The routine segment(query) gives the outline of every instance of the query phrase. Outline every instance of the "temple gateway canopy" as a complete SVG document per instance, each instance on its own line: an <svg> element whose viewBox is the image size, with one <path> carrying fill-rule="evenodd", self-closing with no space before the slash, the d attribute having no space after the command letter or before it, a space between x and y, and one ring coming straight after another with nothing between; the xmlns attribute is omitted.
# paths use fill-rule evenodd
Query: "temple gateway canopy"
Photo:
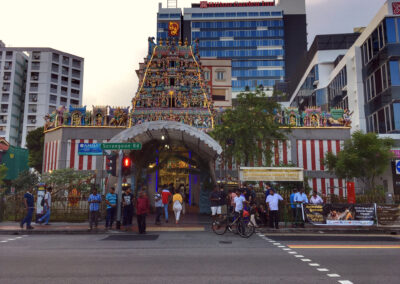
<svg viewBox="0 0 400 284"><path fill-rule="evenodd" d="M149 142L155 140L161 141L164 140L174 142L179 142L188 147L189 149L210 160L215 160L222 152L221 146L212 138L207 134L196 128L182 123L171 121L152 121L137 125L125 130L113 137L110 141L115 143L126 142L138 142L144 145Z"/></svg>

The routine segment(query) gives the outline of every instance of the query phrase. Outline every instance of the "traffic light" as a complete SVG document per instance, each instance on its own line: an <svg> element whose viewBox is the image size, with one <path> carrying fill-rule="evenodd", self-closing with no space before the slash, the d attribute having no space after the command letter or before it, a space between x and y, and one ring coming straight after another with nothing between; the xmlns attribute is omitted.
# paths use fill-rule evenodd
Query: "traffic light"
<svg viewBox="0 0 400 284"><path fill-rule="evenodd" d="M126 156L124 156L122 162L122 175L125 176L129 176L131 172L131 165L132 163L130 158Z"/></svg>
<svg viewBox="0 0 400 284"><path fill-rule="evenodd" d="M106 155L107 161L106 165L107 173L112 175L113 176L117 176L116 172L117 168L117 155L113 153L109 155Z"/></svg>

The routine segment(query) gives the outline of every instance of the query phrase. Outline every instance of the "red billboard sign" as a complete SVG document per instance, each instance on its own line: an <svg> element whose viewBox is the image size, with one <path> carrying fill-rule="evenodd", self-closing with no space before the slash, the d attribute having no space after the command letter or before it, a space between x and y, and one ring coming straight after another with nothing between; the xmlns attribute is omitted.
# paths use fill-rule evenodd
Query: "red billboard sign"
<svg viewBox="0 0 400 284"><path fill-rule="evenodd" d="M200 8L210 8L229 7L252 7L271 6L275 6L275 1L271 1L251 2L232 2L230 3L216 2L200 1Z"/></svg>
<svg viewBox="0 0 400 284"><path fill-rule="evenodd" d="M400 2L393 2L392 4L393 14L396 15L400 15Z"/></svg>

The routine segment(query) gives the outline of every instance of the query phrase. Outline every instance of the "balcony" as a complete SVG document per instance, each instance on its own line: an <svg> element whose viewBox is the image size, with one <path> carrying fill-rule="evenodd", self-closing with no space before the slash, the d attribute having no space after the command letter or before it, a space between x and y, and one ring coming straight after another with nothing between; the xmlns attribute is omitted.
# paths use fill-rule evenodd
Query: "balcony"
<svg viewBox="0 0 400 284"><path fill-rule="evenodd" d="M37 92L38 91L38 87L36 86L37 87L34 86L30 86L30 90L29 88L30 92Z"/></svg>
<svg viewBox="0 0 400 284"><path fill-rule="evenodd" d="M6 135L6 131L2 130L0 130L0 135Z"/></svg>
<svg viewBox="0 0 400 284"><path fill-rule="evenodd" d="M57 67L54 63L52 66L52 70L50 71L58 73L59 72L59 68L58 64Z"/></svg>
<svg viewBox="0 0 400 284"><path fill-rule="evenodd" d="M62 87L61 90L61 94L67 96L68 94L68 88Z"/></svg>
<svg viewBox="0 0 400 284"><path fill-rule="evenodd" d="M71 92L71 97L76 98L80 99L79 98L79 92L78 94L74 93Z"/></svg>
<svg viewBox="0 0 400 284"><path fill-rule="evenodd" d="M8 102L9 100L9 95L7 94L6 96L4 93L1 99L1 102Z"/></svg>
<svg viewBox="0 0 400 284"><path fill-rule="evenodd" d="M39 63L35 63L33 62L31 66L31 70L40 70L40 64Z"/></svg>
<svg viewBox="0 0 400 284"><path fill-rule="evenodd" d="M79 79L80 79L80 73L81 75L80 71L74 70L72 70L72 77Z"/></svg>
<svg viewBox="0 0 400 284"><path fill-rule="evenodd" d="M36 113L37 111L37 109L35 108L29 108L28 111L30 113Z"/></svg>
<svg viewBox="0 0 400 284"><path fill-rule="evenodd" d="M69 69L64 67L62 69L62 74L68 76L69 74Z"/></svg>
<svg viewBox="0 0 400 284"><path fill-rule="evenodd" d="M74 59L72 63L72 67L77 68L81 68L81 62L77 60Z"/></svg>
<svg viewBox="0 0 400 284"><path fill-rule="evenodd" d="M38 101L38 97L35 95L30 95L29 98L29 102L37 102Z"/></svg>
<svg viewBox="0 0 400 284"><path fill-rule="evenodd" d="M1 119L0 120L0 124L7 124L7 119L5 118Z"/></svg>
<svg viewBox="0 0 400 284"><path fill-rule="evenodd" d="M55 77L51 77L51 82L54 83L58 84L58 76L57 78Z"/></svg>

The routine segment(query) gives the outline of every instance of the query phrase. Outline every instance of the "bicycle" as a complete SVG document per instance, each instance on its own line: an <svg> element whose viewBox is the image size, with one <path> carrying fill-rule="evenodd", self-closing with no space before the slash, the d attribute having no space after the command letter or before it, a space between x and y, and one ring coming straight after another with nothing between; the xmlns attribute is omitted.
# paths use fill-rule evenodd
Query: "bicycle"
<svg viewBox="0 0 400 284"><path fill-rule="evenodd" d="M244 238L248 238L255 233L255 225L251 222L249 213L247 211L243 211L231 222L229 221L230 217L228 214L218 216L216 220L213 221L212 226L213 231L218 235L222 235L226 233L227 230L239 235Z"/></svg>

